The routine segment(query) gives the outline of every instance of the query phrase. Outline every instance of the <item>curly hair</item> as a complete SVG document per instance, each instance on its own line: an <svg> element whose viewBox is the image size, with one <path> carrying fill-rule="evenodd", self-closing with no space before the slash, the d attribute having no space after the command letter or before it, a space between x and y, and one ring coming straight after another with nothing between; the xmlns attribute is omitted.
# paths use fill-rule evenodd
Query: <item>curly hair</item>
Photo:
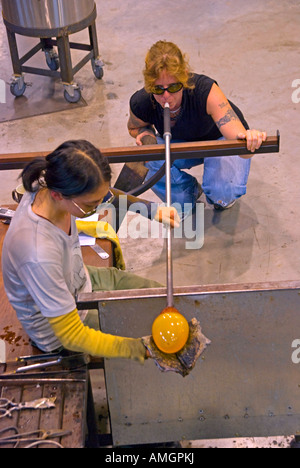
<svg viewBox="0 0 300 468"><path fill-rule="evenodd" d="M192 74L191 74L189 62L185 54L183 54L177 45L171 42L163 41L159 41L151 47L146 56L145 63L145 68L143 72L145 84L145 89L148 93L152 93L153 88L161 73L164 71L173 76L184 85L184 88L193 89L194 87L191 81Z"/></svg>

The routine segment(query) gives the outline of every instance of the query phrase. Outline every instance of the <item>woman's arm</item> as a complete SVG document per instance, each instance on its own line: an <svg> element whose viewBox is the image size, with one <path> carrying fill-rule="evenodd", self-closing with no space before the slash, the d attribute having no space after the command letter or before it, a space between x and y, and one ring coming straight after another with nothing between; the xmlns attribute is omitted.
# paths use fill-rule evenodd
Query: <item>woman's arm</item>
<svg viewBox="0 0 300 468"><path fill-rule="evenodd" d="M266 140L266 132L262 132L254 129L252 130L246 130L244 126L232 108L228 100L219 87L214 83L207 99L207 112L213 119L223 136L227 139L247 139L247 146L248 150L253 152L261 146L262 142Z"/></svg>
<svg viewBox="0 0 300 468"><path fill-rule="evenodd" d="M138 146L153 144L156 144L157 142L155 135L154 127L150 124L143 121L134 115L130 109L130 115L128 123L128 127L129 133L132 137L136 139L136 142Z"/></svg>
<svg viewBox="0 0 300 468"><path fill-rule="evenodd" d="M47 318L56 336L65 348L72 351L86 353L96 357L117 358L125 358L135 360L143 363L147 355L145 346L143 344L141 339L137 339L125 338L102 333L83 325L78 314L77 308L75 310L66 315L61 316L54 318Z"/></svg>

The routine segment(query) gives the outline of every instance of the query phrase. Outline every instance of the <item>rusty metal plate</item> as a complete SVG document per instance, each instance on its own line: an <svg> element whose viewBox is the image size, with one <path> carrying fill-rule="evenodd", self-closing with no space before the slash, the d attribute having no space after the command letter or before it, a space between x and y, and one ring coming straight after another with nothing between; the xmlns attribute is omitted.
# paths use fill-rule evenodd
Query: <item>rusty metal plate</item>
<svg viewBox="0 0 300 468"><path fill-rule="evenodd" d="M175 307L189 319L195 317L200 321L203 332L212 342L190 375L184 379L179 375L171 373L162 374L150 359L144 366L134 362L119 359L105 361L106 381L113 439L115 445L158 443L186 439L190 440L216 438L288 435L300 434L300 364L293 358L298 352L293 348L300 338L300 282L260 285L232 285L211 287L208 293L201 287L175 289ZM131 291L124 293L98 295L101 326L102 332L131 337L150 335L152 322L165 305L166 299L162 291L152 290L148 298L146 291Z"/></svg>

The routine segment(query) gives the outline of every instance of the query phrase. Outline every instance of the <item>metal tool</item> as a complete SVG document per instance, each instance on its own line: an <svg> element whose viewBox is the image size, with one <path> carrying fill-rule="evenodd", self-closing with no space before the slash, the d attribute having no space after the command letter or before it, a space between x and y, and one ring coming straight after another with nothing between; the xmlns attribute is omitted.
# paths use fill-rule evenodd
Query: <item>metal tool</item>
<svg viewBox="0 0 300 468"><path fill-rule="evenodd" d="M11 418L14 411L18 411L28 409L50 409L55 407L56 396L49 398L44 398L32 401L33 402L27 402L15 403L8 399L4 398L0 398L0 419L7 417Z"/></svg>
<svg viewBox="0 0 300 468"><path fill-rule="evenodd" d="M4 219L6 221L11 221L15 213L15 211L7 208L0 207L0 219Z"/></svg>
<svg viewBox="0 0 300 468"><path fill-rule="evenodd" d="M44 362L40 362L36 364L28 365L18 368L15 372L16 374L25 373L32 371L55 366L60 364L66 369L76 369L80 367L85 366L90 362L90 356L84 353L76 353L78 354L64 356L60 355L57 359L49 361ZM29 357L30 359L27 358L26 361L30 360L35 361L33 360L39 361L43 360L43 356L37 356L35 357Z"/></svg>
<svg viewBox="0 0 300 468"><path fill-rule="evenodd" d="M0 339L0 364L5 364L6 362L6 344L4 340Z"/></svg>
<svg viewBox="0 0 300 468"><path fill-rule="evenodd" d="M51 439L64 437L72 434L72 431L68 430L64 430L58 429L51 430L37 429L39 430L23 433L19 433L17 427L10 427L0 432L0 445L16 444L14 446L15 449L21 443L27 443L40 442ZM15 434L11 435L12 436L1 437L2 432L9 432L14 430Z"/></svg>
<svg viewBox="0 0 300 468"><path fill-rule="evenodd" d="M172 203L171 194L171 154L170 147L172 135L171 130L170 107L168 103L166 103L164 109L164 135L163 135L165 142L165 157L166 165L165 163L166 185L166 203L168 208L170 208ZM173 307L173 274L172 251L172 231L170 226L166 226L167 232L167 307Z"/></svg>
<svg viewBox="0 0 300 468"><path fill-rule="evenodd" d="M57 365L61 363L63 358L59 358L53 361L44 362L21 367L16 370L15 373L19 374L20 373L28 372L33 370L37 370L43 368L51 367Z"/></svg>
<svg viewBox="0 0 300 468"><path fill-rule="evenodd" d="M96 244L90 247L99 255L101 259L106 260L110 257L110 255L96 243Z"/></svg>
<svg viewBox="0 0 300 468"><path fill-rule="evenodd" d="M22 363L36 362L36 363L40 362L47 361L50 359L57 359L63 357L60 353L53 353L36 355L24 356L17 357L15 360L6 362L6 358L2 362L2 370L1 367L1 340L0 342L0 366L1 372L5 372L7 368L7 366L13 365L15 368L15 364L19 362ZM13 375L17 374L15 370L12 374ZM3 378L3 376L0 372L0 378ZM57 361L55 361L55 364L57 364ZM28 366L26 366L26 369L28 369ZM23 371L19 371L17 372L21 372ZM7 374L5 375L9 375L11 374Z"/></svg>
<svg viewBox="0 0 300 468"><path fill-rule="evenodd" d="M64 377L64 375L69 375L69 372L65 371L63 375L61 371L59 372L55 372L49 373L43 372L43 378L39 378L37 373L24 375L20 374L10 374L0 375L0 384L5 384L9 386L23 385L27 385L60 384L64 384L85 383L86 381L85 376L78 375L78 378L72 378L72 376L68 377Z"/></svg>
<svg viewBox="0 0 300 468"><path fill-rule="evenodd" d="M16 358L16 362L37 362L46 361L49 359L53 358L57 358L61 357L61 354L59 353L48 353L50 354L33 355L25 356L21 356Z"/></svg>

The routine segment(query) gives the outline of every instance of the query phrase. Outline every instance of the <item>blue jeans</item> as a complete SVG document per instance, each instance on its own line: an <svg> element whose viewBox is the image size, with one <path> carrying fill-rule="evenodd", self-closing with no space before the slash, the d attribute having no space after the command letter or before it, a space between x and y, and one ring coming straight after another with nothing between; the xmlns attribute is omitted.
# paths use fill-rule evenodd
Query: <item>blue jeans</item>
<svg viewBox="0 0 300 468"><path fill-rule="evenodd" d="M227 157L211 157L199 159L176 160L173 164L171 170L172 203L179 203L182 207L184 213L184 204L189 204L195 207L199 192L197 179L183 170L204 164L204 170L202 188L209 204L217 204L224 208L237 199L246 194L246 187L250 170L251 159L243 159L238 156L229 156ZM165 182L165 176L151 188L157 196L164 202L166 197ZM146 163L146 167L149 169L146 180L152 177L160 168L164 163L164 161L155 161ZM159 144L163 144L164 140L160 137L157 138ZM171 143L180 143L184 141L174 140Z"/></svg>

